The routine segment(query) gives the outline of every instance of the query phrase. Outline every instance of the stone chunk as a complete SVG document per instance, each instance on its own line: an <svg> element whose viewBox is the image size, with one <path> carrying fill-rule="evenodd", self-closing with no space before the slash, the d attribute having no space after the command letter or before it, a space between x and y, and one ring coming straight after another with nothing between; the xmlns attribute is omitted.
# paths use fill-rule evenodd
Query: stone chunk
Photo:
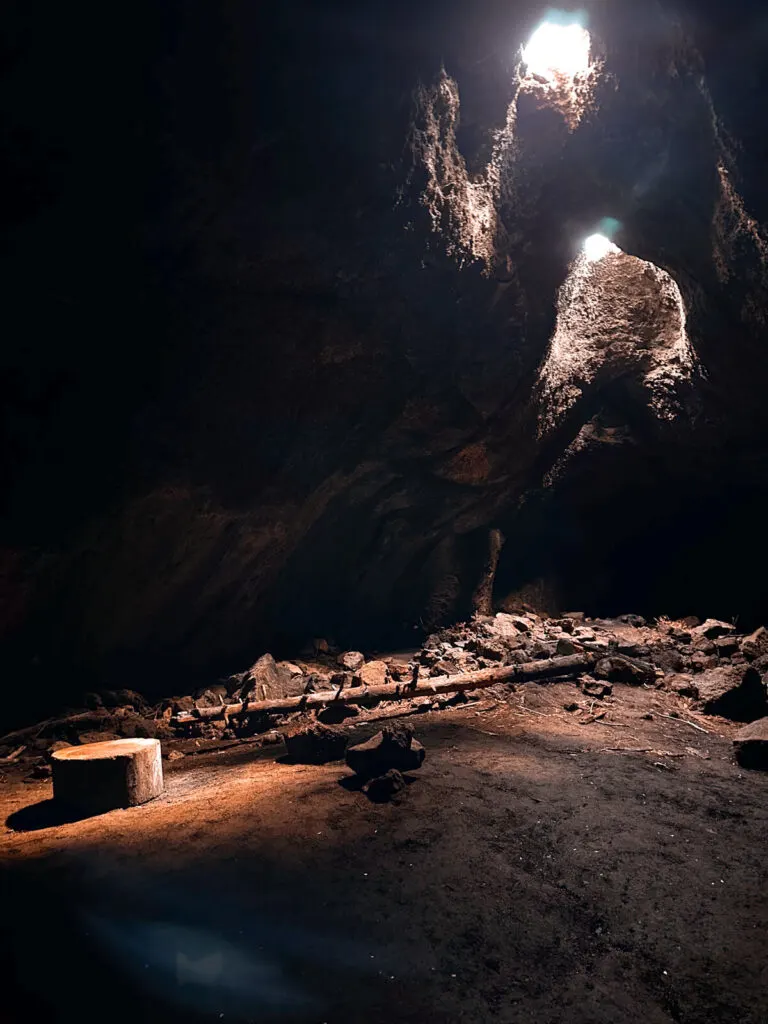
<svg viewBox="0 0 768 1024"><path fill-rule="evenodd" d="M425 756L424 748L414 737L410 730L402 726L388 726L365 742L346 748L346 763L356 773L366 778L372 778L383 775L393 768L399 771L408 771L420 768Z"/></svg>
<svg viewBox="0 0 768 1024"><path fill-rule="evenodd" d="M761 770L768 770L768 717L764 717L742 728L734 735L733 742L735 755L739 764L746 768Z"/></svg>
<svg viewBox="0 0 768 1024"><path fill-rule="evenodd" d="M365 662L364 656L361 652L355 651L347 651L338 656L337 662L345 671L356 672L361 669Z"/></svg>
<svg viewBox="0 0 768 1024"><path fill-rule="evenodd" d="M751 634L743 639L741 643L741 648L742 652L748 660L753 660L768 653L768 631L763 625Z"/></svg>
<svg viewBox="0 0 768 1024"><path fill-rule="evenodd" d="M705 638L712 640L735 631L735 625L714 619L707 619L703 624L692 629L691 632L694 637Z"/></svg>
<svg viewBox="0 0 768 1024"><path fill-rule="evenodd" d="M388 771L383 775L372 779L363 786L363 790L372 802L386 802L390 800L399 792L406 789L406 781L401 772L393 768Z"/></svg>
<svg viewBox="0 0 768 1024"><path fill-rule="evenodd" d="M719 715L737 721L750 722L768 714L768 703L765 686L758 671L751 667L729 665L710 669L697 675L696 685L704 713Z"/></svg>

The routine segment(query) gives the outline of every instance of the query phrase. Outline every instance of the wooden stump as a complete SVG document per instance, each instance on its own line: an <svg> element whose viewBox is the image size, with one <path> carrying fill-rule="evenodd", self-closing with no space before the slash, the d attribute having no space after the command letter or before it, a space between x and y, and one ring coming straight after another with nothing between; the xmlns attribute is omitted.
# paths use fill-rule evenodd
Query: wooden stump
<svg viewBox="0 0 768 1024"><path fill-rule="evenodd" d="M157 739L138 738L99 742L69 747L56 751L52 756L52 773L55 799L84 812L92 814L143 803L160 795L163 790L163 781L160 743Z"/></svg>

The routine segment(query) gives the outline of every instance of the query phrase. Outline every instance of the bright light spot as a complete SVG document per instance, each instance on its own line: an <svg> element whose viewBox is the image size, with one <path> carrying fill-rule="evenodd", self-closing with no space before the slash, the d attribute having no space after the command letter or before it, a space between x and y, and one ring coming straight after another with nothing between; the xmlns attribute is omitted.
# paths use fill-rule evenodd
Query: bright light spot
<svg viewBox="0 0 768 1024"><path fill-rule="evenodd" d="M563 25L545 20L534 33L522 52L523 60L526 64L530 73L549 79L558 74L574 77L589 70L590 38L589 32L578 24Z"/></svg>
<svg viewBox="0 0 768 1024"><path fill-rule="evenodd" d="M595 262L600 260L609 254L622 252L621 250L605 236L600 234L593 234L586 239L583 245L583 253L587 260L591 262Z"/></svg>

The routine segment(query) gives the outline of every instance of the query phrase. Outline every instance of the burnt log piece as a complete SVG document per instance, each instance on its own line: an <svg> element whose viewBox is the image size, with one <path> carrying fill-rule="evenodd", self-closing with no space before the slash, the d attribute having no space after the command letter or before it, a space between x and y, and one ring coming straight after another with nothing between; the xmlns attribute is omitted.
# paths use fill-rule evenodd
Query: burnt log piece
<svg viewBox="0 0 768 1024"><path fill-rule="evenodd" d="M142 804L160 795L163 790L163 780L160 743L157 739L135 738L92 743L59 749L52 754L51 761L53 776L54 799L87 814L100 813L114 809Z"/></svg>

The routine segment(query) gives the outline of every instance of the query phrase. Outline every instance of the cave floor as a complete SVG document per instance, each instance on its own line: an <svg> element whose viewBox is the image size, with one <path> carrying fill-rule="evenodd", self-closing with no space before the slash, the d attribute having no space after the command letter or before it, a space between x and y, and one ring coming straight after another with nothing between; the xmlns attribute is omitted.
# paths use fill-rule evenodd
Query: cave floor
<svg viewBox="0 0 768 1024"><path fill-rule="evenodd" d="M604 720L581 726L563 705L583 697L573 684L529 685L498 704L489 700L409 718L427 749L427 761L398 803L374 804L343 782L350 774L341 764L312 767L279 762L280 748L245 748L185 758L166 767L167 793L152 804L79 821L52 824L49 781L26 783L8 771L0 784L0 836L1 895L0 946L5 979L0 1016L3 1021L210 1021L372 1022L534 1021L572 1024L763 1022L768 1018L765 865L768 776L741 770L731 759L732 722L691 715L675 695L617 686ZM708 732L662 717L675 709Z"/></svg>

